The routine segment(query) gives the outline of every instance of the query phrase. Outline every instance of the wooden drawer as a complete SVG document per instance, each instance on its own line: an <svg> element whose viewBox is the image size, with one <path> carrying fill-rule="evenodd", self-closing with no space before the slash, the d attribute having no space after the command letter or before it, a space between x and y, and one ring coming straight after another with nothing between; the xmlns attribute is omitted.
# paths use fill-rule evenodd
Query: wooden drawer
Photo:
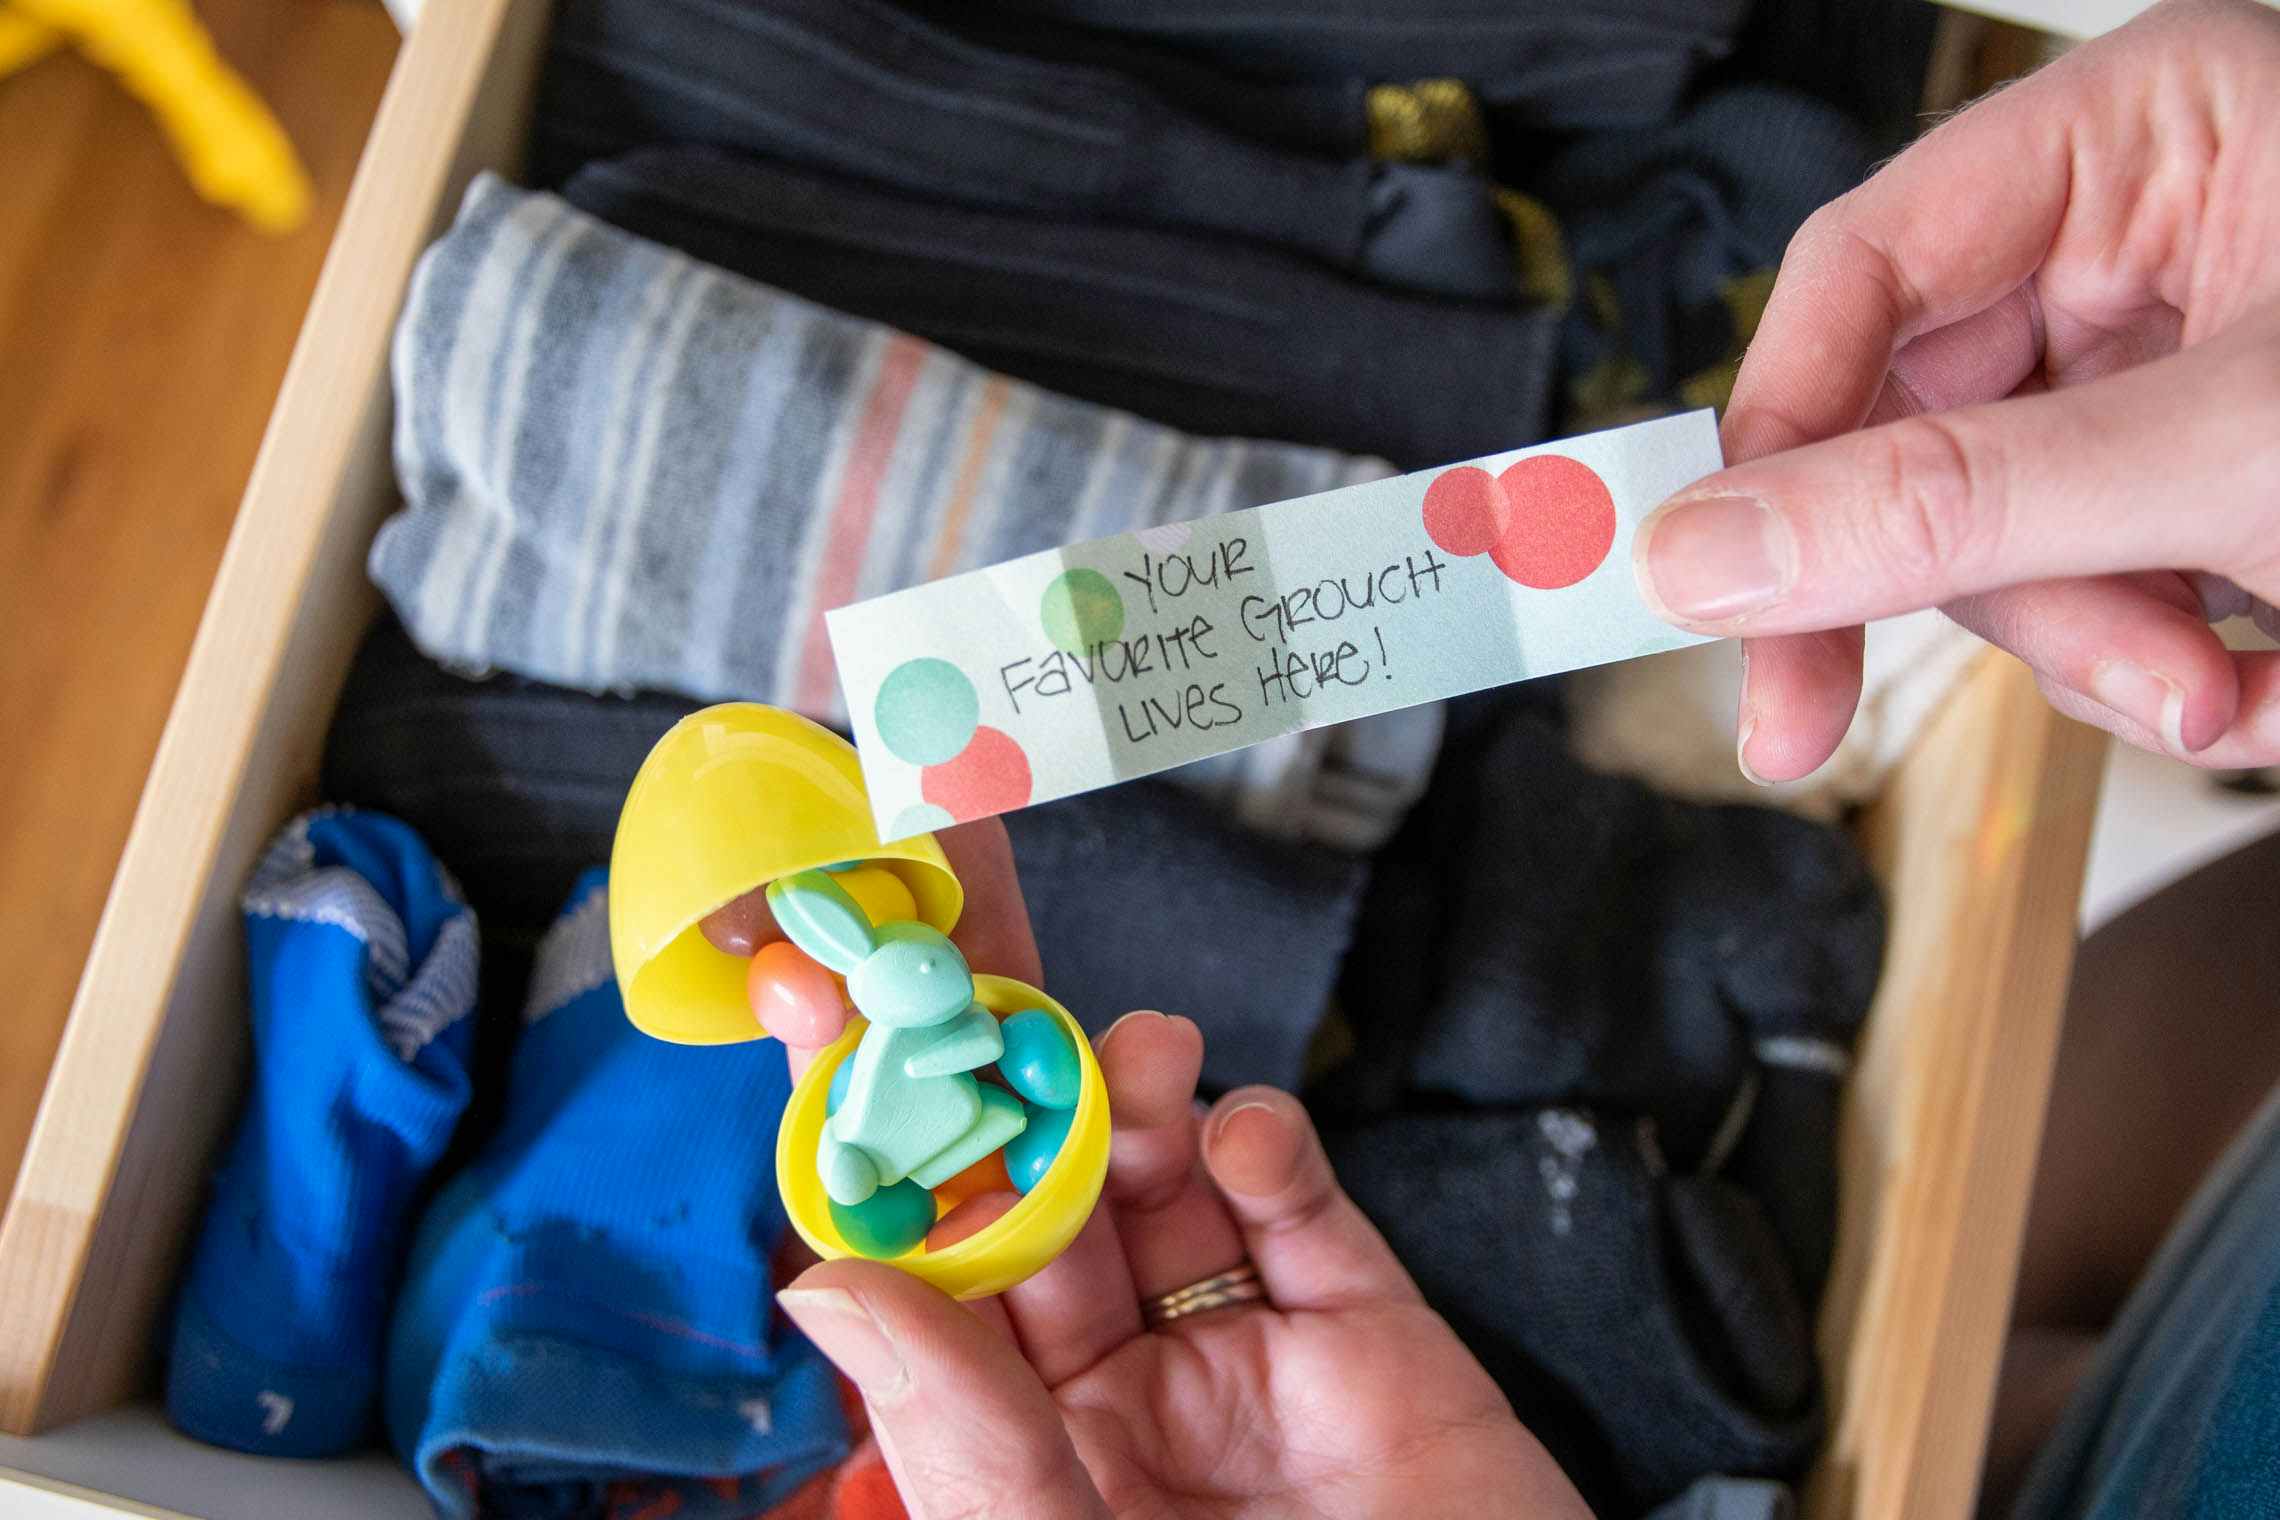
<svg viewBox="0 0 2280 1520"><path fill-rule="evenodd" d="M424 1512L413 1486L377 1457L353 1464L294 1464L255 1500L246 1475L278 1467L207 1450L165 1433L148 1407L152 1341L245 1060L236 891L272 830L310 798L320 741L352 650L376 603L362 567L372 533L395 500L387 442L389 333L414 262L479 168L513 169L547 18L543 0L433 0L399 58L292 361L158 752L0 1230L0 1429L40 1439L0 1442L0 1466L36 1470L126 1499L217 1514ZM1921 741L1863 827L1893 904L1890 968L1872 1019L1841 1140L1845 1190L1839 1258L1821 1332L1833 1403L1832 1442L1810 1491L1816 1515L1964 1516L1974 1489L2056 1037L2102 739L2049 713L2021 668L1991 655ZM33 1491L0 1481L0 1508L30 1513Z"/></svg>

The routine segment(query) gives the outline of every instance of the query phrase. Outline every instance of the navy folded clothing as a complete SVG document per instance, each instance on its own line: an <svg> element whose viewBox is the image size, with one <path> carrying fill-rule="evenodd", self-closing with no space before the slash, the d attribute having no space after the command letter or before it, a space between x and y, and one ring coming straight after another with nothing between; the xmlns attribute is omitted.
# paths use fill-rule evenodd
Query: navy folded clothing
<svg viewBox="0 0 2280 1520"><path fill-rule="evenodd" d="M995 8L1027 23L1050 19L1145 43L1233 73L1279 81L1464 79L1486 100L1531 128L1581 130L1654 122L1667 116L1703 66L1728 54L1751 8L1747 0L1460 0L1251 0L1236 6L1213 0L1001 0ZM956 0L905 0L953 24L972 8Z"/></svg>
<svg viewBox="0 0 2280 1520"><path fill-rule="evenodd" d="M1380 455L1407 469L1503 450L1544 436L1559 327L1555 311L1404 294L1274 249L1189 233L963 206L721 150L659 147L585 166L561 191L572 205L625 230L799 296L922 336L1001 373L1189 431L1282 439Z"/></svg>
<svg viewBox="0 0 2280 1520"><path fill-rule="evenodd" d="M1864 128L1878 157L1897 152L1924 128L1923 110L1936 32L1943 12L1918 0L1755 0L1746 27L1726 68L1731 74L1799 90L1841 109Z"/></svg>
<svg viewBox="0 0 2280 1520"><path fill-rule="evenodd" d="M1148 780L1026 809L1006 818L1050 989L1096 1031L1137 1006L1190 1015L1208 1036L1207 1082L1219 1088L1257 1080L1295 1086L1346 949L1367 868L1350 854L1268 840L1235 826L1211 803L1167 782ZM471 682L424 658L393 619L382 617L354 662L327 743L320 784L328 797L384 806L450 846L460 879L484 926L488 985L506 994L561 900L587 867L606 859L627 788L656 738L697 704L667 697L595 697L505 675ZM487 1047L486 1069L498 1069L505 1052Z"/></svg>
<svg viewBox="0 0 2280 1520"><path fill-rule="evenodd" d="M1510 238L1485 181L1471 166L1394 163L1300 152L1234 133L1111 69L1035 57L974 41L880 0L566 0L556 13L532 131L532 174L540 187L559 185L580 164L661 143L704 144L757 153L942 200L1120 224L1178 227L1292 251L1390 284L1451 296L1509 300L1517 288Z"/></svg>
<svg viewBox="0 0 2280 1520"><path fill-rule="evenodd" d="M1861 126L1839 109L1791 89L1739 83L1710 92L1669 120L1633 129L1584 135L1546 149L1520 176L1520 185L1558 214L1580 286L1589 295L1572 310L1561 360L1573 408L1562 430L1603 423L1641 405L1723 405L1743 347L1753 333L1786 244L1808 215L1864 178L1874 157Z"/></svg>
<svg viewBox="0 0 2280 1520"><path fill-rule="evenodd" d="M1228 827L1206 803L1171 785L1144 779L1005 815L1049 988L1096 1033L1133 1008L1150 1008L1191 1017L1205 1033L1204 1086L1222 1090L1253 1081L1297 1088L1346 951L1367 870L1364 861L1338 852L1271 841Z"/></svg>

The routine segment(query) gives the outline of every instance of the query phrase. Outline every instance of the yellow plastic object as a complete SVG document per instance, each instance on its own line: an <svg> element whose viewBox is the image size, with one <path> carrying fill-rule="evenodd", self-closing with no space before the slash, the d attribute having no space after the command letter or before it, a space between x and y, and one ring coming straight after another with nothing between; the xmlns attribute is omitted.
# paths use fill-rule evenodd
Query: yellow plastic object
<svg viewBox="0 0 2280 1520"><path fill-rule="evenodd" d="M912 895L897 876L882 866L864 865L851 870L835 874L833 878L855 901L872 925L910 919L916 910Z"/></svg>
<svg viewBox="0 0 2280 1520"><path fill-rule="evenodd" d="M697 926L714 909L783 875L851 860L868 860L893 873L908 891L920 920L948 933L963 907L963 891L931 833L883 845L878 839L855 751L844 739L797 715L757 704L731 702L694 713L670 729L643 763L621 813L610 866L610 926L613 958L628 1017L645 1033L678 1043L719 1044L764 1037L745 995L748 961L714 949Z"/></svg>
<svg viewBox="0 0 2280 1520"><path fill-rule="evenodd" d="M57 29L0 5L0 77L19 71L63 46L65 39Z"/></svg>
<svg viewBox="0 0 2280 1520"><path fill-rule="evenodd" d="M305 220L311 196L308 180L285 133L252 89L224 62L186 0L7 0L14 13L71 38L88 56L114 73L157 117L194 189L204 198L236 210L261 231L288 232Z"/></svg>
<svg viewBox="0 0 2280 1520"><path fill-rule="evenodd" d="M1111 1123L1104 1079L1082 1027L1060 1004L1036 989L1009 978L977 974L975 1000L1001 1018L1027 1008L1044 1008L1060 1020L1078 1051L1082 1073L1080 1096L1067 1138L1046 1175L1014 1208L983 1230L938 1252L918 1248L894 1260L892 1265L960 1299L998 1294L1035 1273L1067 1248L1095 1207L1104 1183L1110 1147ZM851 1057L866 1025L858 1016L839 1040L818 1055L794 1090L779 1130L776 1160L778 1186L791 1221L805 1241L826 1260L855 1256L834 1227L816 1161L832 1076L841 1062Z"/></svg>

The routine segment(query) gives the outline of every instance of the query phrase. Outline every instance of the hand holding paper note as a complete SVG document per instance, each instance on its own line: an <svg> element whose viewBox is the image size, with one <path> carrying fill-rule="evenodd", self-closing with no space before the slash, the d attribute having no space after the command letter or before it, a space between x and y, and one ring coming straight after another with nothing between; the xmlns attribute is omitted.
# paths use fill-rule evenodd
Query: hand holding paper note
<svg viewBox="0 0 2280 1520"><path fill-rule="evenodd" d="M1722 465L1712 413L1701 411L1331 492L1043 552L828 612L827 623L881 838L891 839L1111 784L1286 734L1487 687L1701 642L1655 618L1638 599L1628 561L1634 527L1660 500Z"/></svg>

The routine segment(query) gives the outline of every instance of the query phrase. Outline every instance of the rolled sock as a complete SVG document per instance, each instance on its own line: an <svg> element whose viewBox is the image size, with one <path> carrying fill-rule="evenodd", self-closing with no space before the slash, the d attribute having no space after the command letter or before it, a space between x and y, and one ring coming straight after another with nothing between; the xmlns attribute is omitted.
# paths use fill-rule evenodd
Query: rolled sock
<svg viewBox="0 0 2280 1520"><path fill-rule="evenodd" d="M1485 740L1471 795L1443 799L1471 824L1457 852L1445 859L1445 915L1431 1001L1415 1015L1419 1044L1411 1079L1417 1087L1479 1104L1581 1103L1655 1115L1673 1158L1688 1166L1701 1154L1749 1069L1748 1033L1720 1000L1715 963L1665 943L1699 904L1674 898L1660 887L1672 854L1671 817L1663 801L1630 782L1595 776L1570 760L1559 728L1523 712L1493 726ZM1361 945L1381 943L1365 927Z"/></svg>
<svg viewBox="0 0 2280 1520"><path fill-rule="evenodd" d="M1553 678L1458 698L1444 704L1437 754L1422 796L1384 847L1375 852L1354 929L1353 948L1340 971L1335 1041L1326 1042L1325 1055L1344 1053L1310 1076L1305 1100L1326 1121L1347 1122L1394 1113L1417 1086L1414 1072L1432 1008L1445 979L1452 920L1462 907L1454 882L1475 849L1483 801L1523 806L1542 794L1520 778L1484 774L1490 741L1500 725L1525 712L1557 730L1564 717L1565 679Z"/></svg>
<svg viewBox="0 0 2280 1520"><path fill-rule="evenodd" d="M1544 436L1560 319L1555 311L1418 297L1353 278L1283 251L1195 234L961 205L710 148L645 149L582 167L560 192L573 205L627 231L816 302L916 334L1012 377L1191 431L1267 437L1382 455L1407 469L1504 450Z"/></svg>
<svg viewBox="0 0 2280 1520"><path fill-rule="evenodd" d="M1654 1510L1647 1520L1790 1520L1795 1512L1794 1499L1787 1485L1775 1481L1714 1476L1698 1480L1679 1495Z"/></svg>
<svg viewBox="0 0 2280 1520"><path fill-rule="evenodd" d="M845 1454L846 1437L829 1364L774 1310L771 1256L786 1228L773 1177L773 1139L790 1086L781 1046L771 1042L704 1048L667 1044L639 1033L625 1017L610 967L603 872L585 875L538 953L501 1125L469 1166L444 1185L420 1222L389 1336L386 1406L389 1436L443 1515L594 1512L603 1506L696 1518L757 1513Z"/></svg>
<svg viewBox="0 0 2280 1520"><path fill-rule="evenodd" d="M1385 477L1382 461L1285 444L1194 437L993 375L907 334L830 311L619 232L563 204L484 175L471 188L457 224L422 258L396 338L397 467L408 505L381 528L370 570L424 651L458 668L497 668L588 691L642 689L773 702L831 722L843 717L822 611L851 600L1051 546Z"/></svg>
<svg viewBox="0 0 2280 1520"><path fill-rule="evenodd" d="M1856 847L1841 831L1769 808L1674 803L1625 778L1595 774L1569 755L1561 729L1541 708L1505 695L1462 707L1431 790L1393 854L1417 884L1406 901L1375 891L1356 933L1356 961L1391 961L1348 970L1364 998L1414 998L1408 1019L1370 1019L1348 999L1365 1060L1404 1071L1409 1089L1479 1105L1582 1104L1652 1115L1674 1166L1701 1166L1728 1124L1753 1122L1747 1099L1769 1057L1834 1086L1877 981L1885 927L1881 897ZM1790 1174L1826 1173L1834 1142L1808 1105L1789 1104L1786 1076L1763 1121L1780 1139ZM1798 1210L1777 1211L1783 1224L1823 1209L1834 1184L1814 1177L1797 1188ZM1826 1222L1798 1247L1801 1264L1826 1255ZM1369 1085L1384 1101L1398 1096L1381 1073ZM1779 1166L1747 1180L1786 1187Z"/></svg>
<svg viewBox="0 0 2280 1520"><path fill-rule="evenodd" d="M694 142L760 154L941 200L1113 224L1174 227L1292 252L1402 288L1476 300L1512 299L1518 284L1509 232L1485 179L1467 165L1394 163L1293 151L1228 130L1113 69L1033 56L962 36L882 0L568 0L556 13L532 132L536 183L556 186L579 164L649 145Z"/></svg>
<svg viewBox="0 0 2280 1520"><path fill-rule="evenodd" d="M174 1317L166 1386L167 1416L184 1433L214 1444L274 1456L323 1456L349 1450L367 1439L377 1411L383 1327L402 1258L408 1213L466 1106L478 974L476 922L443 868L406 823L358 810L323 810L295 819L269 848L243 894L253 1057L250 1090L190 1258Z"/></svg>
<svg viewBox="0 0 2280 1520"><path fill-rule="evenodd" d="M1672 900L1690 905L1665 933L1663 955L1714 985L1716 998L1745 1029L1754 1069L1738 1143L1720 1170L1758 1200L1779 1237L1805 1303L1817 1304L1833 1252L1837 1202L1836 1139L1838 1112L1855 1038L1867 1015L1881 973L1886 921L1883 898L1851 838L1834 828L1764 807L1671 803L1676 832L1666 887Z"/></svg>
<svg viewBox="0 0 2280 1520"><path fill-rule="evenodd" d="M1809 1323L1762 1217L1748 1197L1717 1179L1667 1180L1650 1122L1570 1108L1407 1116L1325 1134L1340 1179L1416 1277L1422 1291L1507 1391L1520 1415L1602 1515L1634 1514L1673 1497L1705 1473L1788 1478L1812 1456L1822 1432L1821 1410Z"/></svg>
<svg viewBox="0 0 2280 1520"><path fill-rule="evenodd" d="M1390 468L1374 459L1285 444L1198 438L995 376L926 343L709 268L487 176L473 186L459 222L424 258L397 336L397 463L408 506L382 526L370 570L423 652L460 670L504 669L558 686L769 701L845 727L839 687L821 616L826 608L943 574L1065 543L1382 477ZM1319 730L1216 763L1193 784L1229 779L1229 806L1254 827L1302 839L1313 829L1313 776L1331 739ZM1390 831L1395 802L1380 798L1370 820ZM1349 838L1353 823L1333 814L1327 826Z"/></svg>

